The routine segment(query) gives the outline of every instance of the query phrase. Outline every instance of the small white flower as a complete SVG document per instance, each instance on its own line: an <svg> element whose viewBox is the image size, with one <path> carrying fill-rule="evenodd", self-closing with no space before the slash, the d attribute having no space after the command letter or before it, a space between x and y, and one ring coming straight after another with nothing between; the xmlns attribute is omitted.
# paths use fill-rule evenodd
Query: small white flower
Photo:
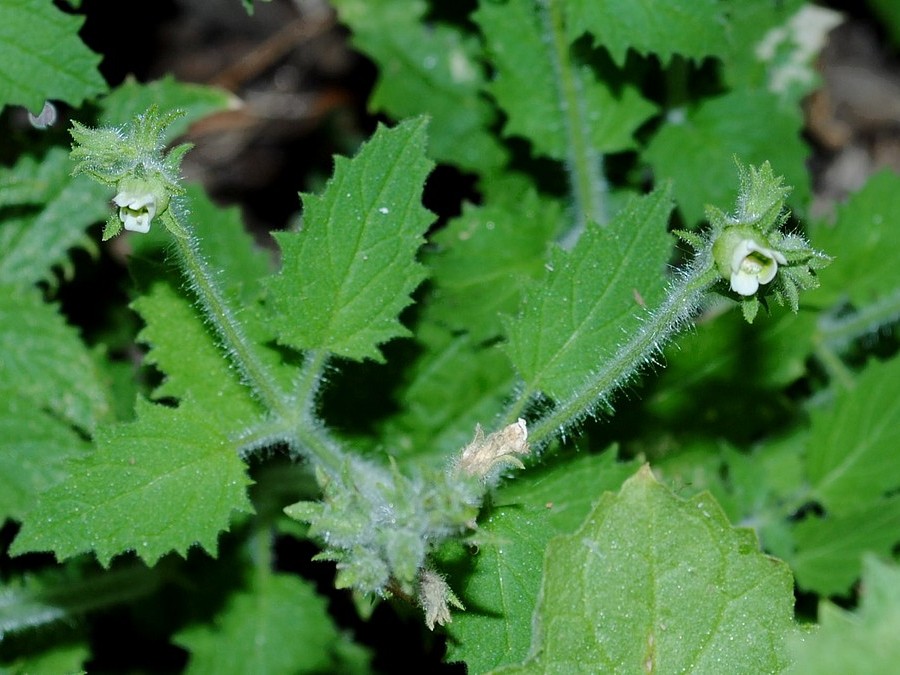
<svg viewBox="0 0 900 675"><path fill-rule="evenodd" d="M516 455L525 455L529 453L527 425L524 419L520 418L516 422L486 437L481 426L477 424L473 441L464 448L457 464L458 469L466 474L486 479L497 467L512 466L522 469L524 465Z"/></svg>
<svg viewBox="0 0 900 675"><path fill-rule="evenodd" d="M776 275L779 264L784 265L788 262L783 254L778 251L760 245L752 239L746 238L740 240L732 250L730 265L730 286L732 290L741 295L748 296L755 294L759 287L772 281Z"/></svg>
<svg viewBox="0 0 900 675"><path fill-rule="evenodd" d="M119 218L122 222L124 229L140 233L145 233L149 231L151 222L157 211L157 198L152 192L133 192L123 189L113 198L113 202L119 207Z"/></svg>

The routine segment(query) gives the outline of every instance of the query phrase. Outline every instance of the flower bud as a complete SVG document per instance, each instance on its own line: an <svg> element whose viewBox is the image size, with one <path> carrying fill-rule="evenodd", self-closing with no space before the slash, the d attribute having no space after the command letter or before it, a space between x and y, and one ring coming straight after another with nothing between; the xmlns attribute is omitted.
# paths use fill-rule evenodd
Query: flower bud
<svg viewBox="0 0 900 675"><path fill-rule="evenodd" d="M772 248L768 240L755 229L747 227L728 227L718 236L713 245L713 255L717 267L722 277L730 282L731 290L743 296L753 296L760 286L770 283L776 276L779 264L786 265L787 261L782 253Z"/></svg>

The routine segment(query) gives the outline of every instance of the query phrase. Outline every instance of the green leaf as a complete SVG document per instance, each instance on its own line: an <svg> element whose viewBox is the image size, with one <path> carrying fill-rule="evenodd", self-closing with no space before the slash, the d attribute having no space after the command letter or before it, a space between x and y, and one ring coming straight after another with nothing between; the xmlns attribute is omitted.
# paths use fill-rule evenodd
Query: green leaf
<svg viewBox="0 0 900 675"><path fill-rule="evenodd" d="M44 302L37 290L0 287L0 388L16 391L18 396L39 409L46 409L63 420L85 431L91 431L99 420L108 413L108 405L91 356L74 329L67 325L55 306Z"/></svg>
<svg viewBox="0 0 900 675"><path fill-rule="evenodd" d="M71 674L84 673L83 665L90 655L90 650L86 644L61 644L53 647L39 653L18 659L11 664L2 664L4 675L58 675L62 673Z"/></svg>
<svg viewBox="0 0 900 675"><path fill-rule="evenodd" d="M64 13L47 0L4 0L0 5L0 63L5 64L0 81L0 108L9 104L21 104L37 116L48 99L62 100L77 107L84 99L106 91L106 85L97 68L101 57L88 49L77 36L85 19Z"/></svg>
<svg viewBox="0 0 900 675"><path fill-rule="evenodd" d="M561 205L556 201L539 196L533 188L516 181L504 181L492 189L492 196L481 206L465 205L461 216L452 220L433 237L434 250L425 261L430 268L434 293L429 310L429 316L453 329L468 331L477 343L502 333L501 314L515 314L525 289L538 278L543 270L550 241L560 229L564 219Z"/></svg>
<svg viewBox="0 0 900 675"><path fill-rule="evenodd" d="M794 187L789 203L795 208L806 207L810 193L808 173L804 164L809 152L800 135L804 121L798 110L783 110L774 96L763 90L743 89L701 102L695 109L669 111L669 122L650 140L644 157L653 167L657 180L672 179L674 195L688 223L692 224L702 220L706 204L733 204L737 194L737 186L731 181L721 179L734 173L734 158L745 164L760 164L769 160L777 174L784 176L786 184Z"/></svg>
<svg viewBox="0 0 900 675"><path fill-rule="evenodd" d="M39 161L25 155L11 168L0 169L0 207L11 207L0 223L0 283L28 286L41 281L51 281L54 266L68 264L68 251L76 245L91 246L85 237L85 230L90 226L105 219L109 211L109 194L107 189L84 176L72 177L68 153L60 148L53 148Z"/></svg>
<svg viewBox="0 0 900 675"><path fill-rule="evenodd" d="M787 665L784 640L792 630L793 601L791 573L785 564L761 554L753 531L732 528L714 499L706 493L684 502L655 480L646 466L624 484L618 495L605 494L577 532L555 538L548 548L530 658L523 666L497 672L582 672L588 663L592 672L778 672Z"/></svg>
<svg viewBox="0 0 900 675"><path fill-rule="evenodd" d="M728 48L725 11L721 3L714 0L567 0L569 36L573 41L585 33L591 35L595 43L607 49L617 64L623 64L628 50L632 49L642 54L655 54L665 63L675 54L699 60L705 57L724 54Z"/></svg>
<svg viewBox="0 0 900 675"><path fill-rule="evenodd" d="M154 104L162 111L174 110L184 111L184 115L174 120L166 129L165 139L169 142L186 132L189 126L194 122L213 113L226 109L234 100L229 92L213 87L176 81L172 75L168 75L158 80L147 83L140 83L133 79L129 79L117 87L100 101L101 110L100 121L101 126L119 126L129 122L138 115L144 113Z"/></svg>
<svg viewBox="0 0 900 675"><path fill-rule="evenodd" d="M0 522L9 517L21 520L34 505L37 495L65 478L68 472L64 461L85 453L89 446L78 433L65 423L38 408L29 400L21 396L14 390L0 388L0 436L3 447L0 457Z"/></svg>
<svg viewBox="0 0 900 675"><path fill-rule="evenodd" d="M369 102L370 109L384 111L398 120L426 113L433 119L429 136L429 154L438 160L483 173L493 173L506 162L507 152L490 131L498 115L481 93L486 80L477 39L448 24L424 20L428 4L420 0L394 0L380 3L375 11L368 0L336 0L332 3L337 9L341 21L349 25L353 32L353 44L379 64L379 76Z"/></svg>
<svg viewBox="0 0 900 675"><path fill-rule="evenodd" d="M787 559L795 573L798 585L805 590L815 592L823 596L848 594L852 586L859 578L863 553L868 552L889 556L900 538L900 498L892 497L874 502L846 515L826 515L822 517L810 516L793 526L793 536L796 549Z"/></svg>
<svg viewBox="0 0 900 675"><path fill-rule="evenodd" d="M666 228L671 206L668 190L663 189L645 197L633 199L607 227L589 226L571 253L558 248L553 251L543 279L526 295L520 315L508 322L509 345L507 352L530 392L542 392L558 401L579 388L597 362L612 353L626 335L639 329L643 304L653 307L662 297L665 285L665 268L672 247Z"/></svg>
<svg viewBox="0 0 900 675"><path fill-rule="evenodd" d="M235 442L229 438L209 409L186 402L176 409L139 402L136 422L103 427L97 431L95 452L70 464L71 477L44 493L37 508L30 514L12 548L14 556L29 551L54 551L59 561L92 550L105 566L117 554L133 550L150 565L172 549L183 555L196 543L214 555L217 549L217 535L228 527L233 512L252 510L245 490L249 482Z"/></svg>
<svg viewBox="0 0 900 675"><path fill-rule="evenodd" d="M285 574L264 574L250 590L233 595L224 609L216 618L213 626L196 626L176 635L176 642L192 652L186 672L190 675L240 675L258 673L267 675L334 672L333 654L340 637L330 618L325 600L317 594L312 583L298 577Z"/></svg>
<svg viewBox="0 0 900 675"><path fill-rule="evenodd" d="M613 152L635 147L633 132L655 112L655 106L641 97L635 87L619 82L612 86L601 80L588 64L578 62L571 53L568 42L559 32L557 3L542 3L531 0L507 0L506 2L482 3L474 17L482 30L496 70L495 78L488 88L508 117L504 134L523 137L531 141L538 153L560 160L570 160L572 145L590 143L596 152Z"/></svg>
<svg viewBox="0 0 900 675"><path fill-rule="evenodd" d="M864 565L861 600L858 610L852 613L827 602L821 602L819 609L820 628L810 635L794 637L791 648L794 663L786 672L792 675L844 675L848 673L892 673L900 659L900 642L895 638L900 632L900 568L880 561L871 556L866 558Z"/></svg>
<svg viewBox="0 0 900 675"><path fill-rule="evenodd" d="M895 358L887 362L871 364L859 377L853 390L839 392L832 407L813 410L807 458L807 468L812 497L820 502L829 514L844 515L859 509L900 487L900 466L896 460L896 452L900 442L900 359Z"/></svg>
<svg viewBox="0 0 900 675"><path fill-rule="evenodd" d="M283 253L283 270L267 284L273 324L283 344L300 349L324 350L349 359L383 361L378 344L410 333L398 320L399 312L411 302L410 294L424 278L424 269L416 260L416 253L434 216L421 205L422 185L432 165L424 156L426 121L422 118L405 122L392 129L381 127L353 160L337 157L334 175L321 196L304 195L304 228L299 232L275 234Z"/></svg>
<svg viewBox="0 0 900 675"><path fill-rule="evenodd" d="M617 490L624 479L635 470L634 463L617 463L614 450L598 455L584 455L540 469L519 477L499 490L479 523L479 544L476 552L460 549L451 561L449 553L444 562L457 568L450 583L467 609L454 615L453 622L449 624L448 661L465 660L470 672L481 672L525 659L531 640L531 617L537 603L545 548L553 536L575 531L590 510L594 502L604 490Z"/></svg>

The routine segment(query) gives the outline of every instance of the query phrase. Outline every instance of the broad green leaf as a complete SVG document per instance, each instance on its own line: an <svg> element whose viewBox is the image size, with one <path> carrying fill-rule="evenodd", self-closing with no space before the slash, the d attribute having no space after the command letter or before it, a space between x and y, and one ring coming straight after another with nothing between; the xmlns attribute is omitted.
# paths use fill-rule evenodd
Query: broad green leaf
<svg viewBox="0 0 900 675"><path fill-rule="evenodd" d="M37 116L47 99L62 100L77 107L84 99L106 91L106 85L97 68L101 58L86 47L77 36L85 19L64 13L47 0L4 0L0 5L0 63L4 64L0 78L0 108L9 104L23 105Z"/></svg>
<svg viewBox="0 0 900 675"><path fill-rule="evenodd" d="M493 197L481 206L465 205L461 216L452 220L434 236L432 253L425 260L432 272L433 295L428 315L455 330L467 330L476 342L496 336L502 332L501 314L513 314L518 307L524 291L543 271L550 242L560 229L564 219L561 205L556 201L540 197L532 188L509 180L505 188L493 188Z"/></svg>
<svg viewBox="0 0 900 675"><path fill-rule="evenodd" d="M570 253L557 247L552 253L544 277L526 296L519 316L508 321L509 355L530 393L540 391L557 400L562 400L582 385L586 377L599 361L612 354L624 337L640 327L642 304L652 307L661 299L665 284L665 270L672 246L666 228L671 206L668 190L663 189L645 197L633 199L607 227L590 226Z"/></svg>
<svg viewBox="0 0 900 675"><path fill-rule="evenodd" d="M529 139L538 153L560 160L570 160L579 147L589 143L596 152L614 152L634 147L633 132L655 112L655 106L641 97L636 87L620 82L609 84L600 79L589 64L580 63L573 55L568 42L560 31L559 2L536 2L532 0L507 0L503 2L482 3L474 17L483 33L496 70L495 78L488 88L508 117L504 130L507 135L520 136Z"/></svg>
<svg viewBox="0 0 900 675"><path fill-rule="evenodd" d="M36 496L67 476L66 460L83 454L89 447L88 443L73 429L64 422L45 412L28 399L19 395L16 391L0 387L0 438L2 442L0 453L0 522L9 517L20 520L33 507Z"/></svg>
<svg viewBox="0 0 900 675"><path fill-rule="evenodd" d="M67 152L60 148L53 148L39 161L25 155L13 167L0 169L0 207L12 207L0 223L0 283L27 286L40 281L52 281L52 271L55 266L68 264L68 251L78 245L89 246L84 231L90 226L105 219L110 207L108 189L83 176L73 178Z"/></svg>
<svg viewBox="0 0 900 675"><path fill-rule="evenodd" d="M284 574L261 574L251 589L233 595L212 626L195 626L176 636L176 642L191 652L186 673L190 675L241 675L256 673L268 675L337 672L333 669L333 651L341 638L329 615L325 599L317 594L313 585L300 577Z"/></svg>
<svg viewBox="0 0 900 675"><path fill-rule="evenodd" d="M661 485L646 466L625 483L618 495L605 494L577 532L555 538L548 548L530 658L521 666L496 671L506 673L644 672L747 673L778 672L787 665L784 640L792 630L793 600L791 573L785 564L761 554L753 531L732 528L714 499L706 493L684 502Z"/></svg>
<svg viewBox="0 0 900 675"><path fill-rule="evenodd" d="M897 449L900 445L900 359L894 358L887 362L874 362L860 375L852 391L842 391L837 395L833 406L813 410L807 458L807 468L812 497L820 502L829 514L845 515L862 508L900 487L900 465L897 461Z"/></svg>
<svg viewBox="0 0 900 675"><path fill-rule="evenodd" d="M900 227L896 226L900 210L900 177L892 171L883 171L871 177L864 187L837 209L837 216L833 224L823 221L814 222L810 238L816 247L833 255L835 259L821 277L821 287L810 293L809 298L823 304L830 304L846 298L860 309L889 297L896 298L896 290L900 285L900 269L890 252L900 249ZM894 299L893 304L893 320L900 312L900 299Z"/></svg>
<svg viewBox="0 0 900 675"><path fill-rule="evenodd" d="M573 41L585 33L591 35L595 43L607 49L618 64L623 64L628 50L632 49L642 54L655 54L665 63L675 54L699 60L705 57L724 54L728 48L727 21L723 4L714 0L566 0L569 36ZM554 0L549 4L557 4L558 0Z"/></svg>
<svg viewBox="0 0 900 675"><path fill-rule="evenodd" d="M545 549L552 536L575 532L603 490L617 490L624 479L635 470L634 463L616 463L615 451L610 450L600 455L585 455L519 476L498 491L479 525L479 543L477 551L459 549L451 564L457 569L450 579L451 585L466 607L466 611L454 614L453 622L449 624L448 661L465 660L470 672L477 673L524 660L531 642L531 618L538 600Z"/></svg>
<svg viewBox="0 0 900 675"><path fill-rule="evenodd" d="M819 629L810 635L794 637L791 646L793 664L786 672L790 675L845 675L851 673L892 673L900 659L900 641L896 640L900 632L900 568L895 564L887 564L870 555L864 562L861 601L857 612L850 612L824 600L819 607Z"/></svg>
<svg viewBox="0 0 900 675"><path fill-rule="evenodd" d="M46 409L63 420L85 431L91 431L99 420L108 413L108 405L91 356L75 330L67 325L55 306L44 302L37 290L0 286L0 389L17 391L17 396L40 409Z"/></svg>
<svg viewBox="0 0 900 675"><path fill-rule="evenodd" d="M334 175L321 196L304 195L304 222L302 231L275 234L284 256L281 272L267 283L273 323L282 344L301 349L324 350L345 358L383 360L378 344L410 333L398 320L399 312L411 302L410 294L424 278L424 268L416 260L416 253L434 216L421 205L422 185L432 165L424 156L427 122L421 118L402 123L393 129L380 128L354 159L337 158Z"/></svg>
<svg viewBox="0 0 900 675"><path fill-rule="evenodd" d="M252 511L246 491L249 482L235 442L224 433L220 421L207 409L185 401L176 409L139 402L137 421L100 428L96 435L96 451L70 464L71 476L42 495L38 506L29 516L12 548L14 556L29 551L54 551L59 561L92 550L105 566L117 554L133 550L150 565L172 549L184 556L195 543L215 555L218 534L227 528L233 512Z"/></svg>
<svg viewBox="0 0 900 675"><path fill-rule="evenodd" d="M167 128L167 140L172 140L185 132L192 123L204 117L227 108L233 101L233 96L226 91L212 87L176 81L173 76L168 75L158 80L147 83L139 83L133 79L129 79L101 99L100 124L106 126L118 126L128 122L138 115L146 112L154 104L162 110L182 110L185 115L177 119Z"/></svg>
<svg viewBox="0 0 900 675"><path fill-rule="evenodd" d="M467 335L453 335L445 329L430 322L423 322L417 327L416 336L424 349L408 370L407 377L395 398L399 412L388 419L382 429L380 441L392 456L408 458L414 461L443 462L471 442L476 424L487 426L499 415L514 383L514 374L505 355L496 345L479 346Z"/></svg>
<svg viewBox="0 0 900 675"><path fill-rule="evenodd" d="M438 22L426 22L424 17L429 6L421 0L395 0L378 3L376 10L368 0L335 0L333 4L338 11L340 20L349 25L353 32L353 44L379 64L379 76L369 103L370 109L383 111L399 119L427 113L433 120L429 135L429 154L437 160L458 165L462 168L484 173L494 172L506 162L507 152L490 130L496 120L496 112L480 93L486 81L478 41L454 26Z"/></svg>
<svg viewBox="0 0 900 675"><path fill-rule="evenodd" d="M0 664L3 670L4 675L45 675L76 674L84 672L83 665L90 655L89 647L85 644L78 643L57 645L42 652L17 659L14 663Z"/></svg>
<svg viewBox="0 0 900 675"><path fill-rule="evenodd" d="M806 207L810 193L808 173L805 164L809 152L800 135L804 122L799 110L783 110L774 96L764 90L742 89L702 102L693 109L668 112L669 122L649 141L644 157L653 167L657 180L672 180L674 196L688 223L693 224L702 220L706 204L720 205L733 204L737 194L735 181L722 179L734 175L735 157L742 163L759 164L769 160L776 174L784 176L786 184L794 187L789 201L794 208Z"/></svg>
<svg viewBox="0 0 900 675"><path fill-rule="evenodd" d="M859 577L863 553L868 552L889 556L900 539L900 498L892 497L871 503L846 515L810 516L794 525L793 530L795 550L787 559L795 573L798 585L805 590L815 592L823 596L846 595Z"/></svg>

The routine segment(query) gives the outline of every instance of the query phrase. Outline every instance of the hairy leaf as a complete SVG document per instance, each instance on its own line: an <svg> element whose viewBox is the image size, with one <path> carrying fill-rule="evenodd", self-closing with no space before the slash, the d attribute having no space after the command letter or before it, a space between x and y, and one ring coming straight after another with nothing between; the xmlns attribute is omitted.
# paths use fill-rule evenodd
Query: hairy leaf
<svg viewBox="0 0 900 675"><path fill-rule="evenodd" d="M619 495L605 494L577 532L555 538L548 548L530 658L520 667L503 669L497 672L580 672L587 663L595 672L778 672L787 665L784 641L792 629L793 600L791 575L786 565L761 554L753 531L732 528L714 499L708 493L683 502L655 480L646 466L624 484Z"/></svg>
<svg viewBox="0 0 900 675"><path fill-rule="evenodd" d="M77 107L84 99L103 92L107 87L97 68L101 57L88 49L77 35L85 19L64 13L47 0L4 0L0 5L0 63L5 64L0 79L0 108L11 103L23 105L36 115L40 113L47 99L59 99Z"/></svg>
<svg viewBox="0 0 900 675"><path fill-rule="evenodd" d="M195 543L215 555L218 534L228 527L232 513L252 510L246 492L249 481L234 441L225 434L219 420L210 416L210 410L185 402L177 409L139 402L136 421L98 429L95 452L70 464L71 476L42 495L39 504L26 521L18 538L13 542L12 554L34 551L53 551L59 560L93 550L102 564L108 564L114 556L132 549L150 565L172 549L184 555Z"/></svg>
<svg viewBox="0 0 900 675"><path fill-rule="evenodd" d="M282 343L300 349L324 350L345 358L383 360L378 344L410 333L398 321L399 312L412 301L409 295L424 278L424 268L416 260L416 253L433 218L421 204L422 185L432 165L424 156L426 121L422 118L405 122L392 129L380 128L354 159L337 158L334 175L321 196L304 195L304 223L302 231L275 234L284 256L282 271L268 282L272 320Z"/></svg>

